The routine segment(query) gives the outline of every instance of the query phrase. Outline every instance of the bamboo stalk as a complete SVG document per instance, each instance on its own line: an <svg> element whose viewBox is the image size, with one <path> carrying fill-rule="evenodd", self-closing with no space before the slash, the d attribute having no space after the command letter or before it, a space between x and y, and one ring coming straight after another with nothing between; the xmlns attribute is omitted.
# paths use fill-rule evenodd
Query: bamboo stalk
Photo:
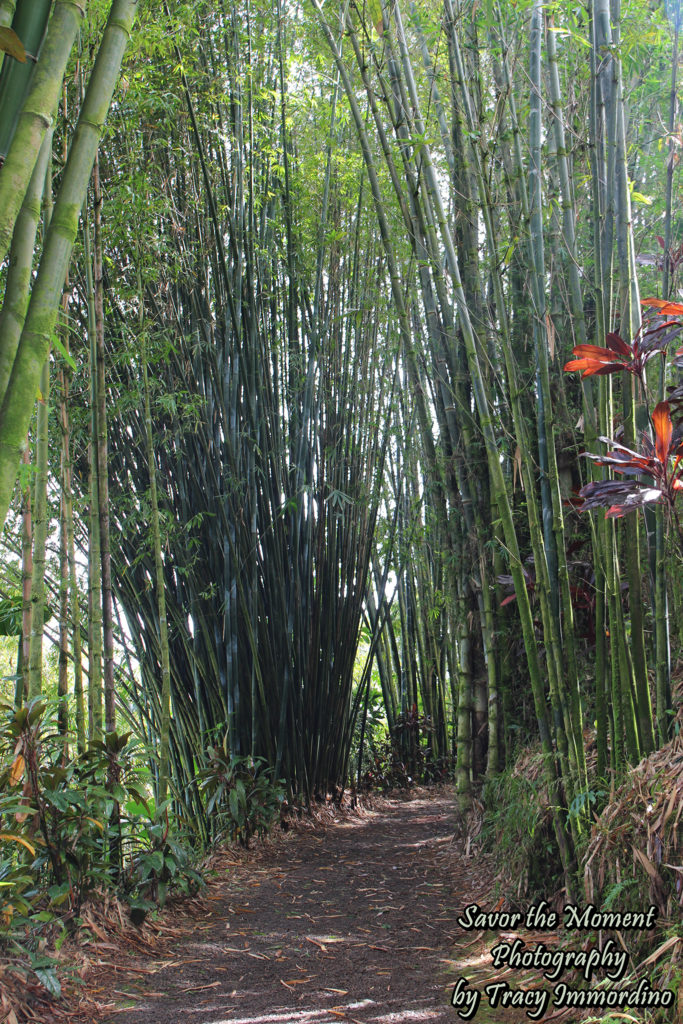
<svg viewBox="0 0 683 1024"><path fill-rule="evenodd" d="M34 403L35 390L44 363L77 228L79 212L84 198L102 128L111 100L137 5L136 0L114 0L88 88L56 202L52 222L46 237L44 250L7 390L0 408L0 521L4 522L14 486L17 468ZM0 253L5 255L16 215L27 186L46 127L37 132L35 145L23 138L21 121L7 160L0 173L0 207L3 211L0 226ZM51 78L40 86L50 86L48 111L54 110L66 55L61 65L56 56L48 58L48 44L57 15L68 17L73 33L64 28L62 35L70 50L77 26L78 13L73 3L60 0L55 9L41 63L50 67ZM32 108L32 99L38 80L38 75L25 106L25 112ZM15 172L12 154L21 151L20 166ZM52 88L56 80L56 71L60 74L56 92Z"/></svg>
<svg viewBox="0 0 683 1024"><path fill-rule="evenodd" d="M85 2L77 3L72 0L57 0L49 23L47 35L31 86L25 101L4 162L0 171L0 262L7 255L16 219L32 176L33 170L47 130L52 124L60 94L65 68L85 10Z"/></svg>

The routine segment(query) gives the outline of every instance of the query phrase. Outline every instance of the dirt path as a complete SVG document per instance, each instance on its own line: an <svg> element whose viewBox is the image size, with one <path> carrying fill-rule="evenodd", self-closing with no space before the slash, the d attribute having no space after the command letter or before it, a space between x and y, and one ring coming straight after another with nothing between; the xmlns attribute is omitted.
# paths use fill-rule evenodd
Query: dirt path
<svg viewBox="0 0 683 1024"><path fill-rule="evenodd" d="M111 981L110 992L130 991L135 1007L119 997L119 1008L107 1016L105 1024L324 1024L337 1020L371 1024L458 1021L449 998L460 967L452 958L454 943L464 937L455 920L466 902L489 901L489 881L476 863L463 857L454 838L453 801L445 798L387 802L383 808L319 831L293 835L273 853L252 863L230 867L230 874L210 903L214 909L144 977L128 964Z"/></svg>

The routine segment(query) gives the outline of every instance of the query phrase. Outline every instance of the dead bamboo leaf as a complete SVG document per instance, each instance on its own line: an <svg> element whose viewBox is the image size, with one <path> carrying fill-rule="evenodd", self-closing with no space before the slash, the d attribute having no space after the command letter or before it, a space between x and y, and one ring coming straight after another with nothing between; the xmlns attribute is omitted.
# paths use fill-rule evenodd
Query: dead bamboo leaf
<svg viewBox="0 0 683 1024"><path fill-rule="evenodd" d="M16 757L11 768L9 776L9 785L12 787L17 786L23 776L25 768L25 760L22 754L20 752Z"/></svg>
<svg viewBox="0 0 683 1024"><path fill-rule="evenodd" d="M546 312L546 326L548 342L548 347L550 355L551 361L553 361L555 357L555 348L556 334L553 322L548 312Z"/></svg>
<svg viewBox="0 0 683 1024"><path fill-rule="evenodd" d="M27 58L24 46L18 35L10 27L0 27L0 49L16 60L22 63L26 63Z"/></svg>
<svg viewBox="0 0 683 1024"><path fill-rule="evenodd" d="M664 826L671 815L678 799L679 799L679 795L675 786L672 790L667 806L665 810L660 818L656 828L658 830Z"/></svg>
<svg viewBox="0 0 683 1024"><path fill-rule="evenodd" d="M643 852L634 846L633 851L635 855L649 876L654 879L659 879L659 873L655 866Z"/></svg>
<svg viewBox="0 0 683 1024"><path fill-rule="evenodd" d="M514 453L513 476L513 493L516 488L516 482L518 475L521 488L524 490L522 472L522 459L520 446L517 445Z"/></svg>
<svg viewBox="0 0 683 1024"><path fill-rule="evenodd" d="M215 988L220 987L222 983L219 981L217 981L212 983L201 986L194 986L182 989L183 993L197 992Z"/></svg>
<svg viewBox="0 0 683 1024"><path fill-rule="evenodd" d="M666 952L679 943L683 942L683 938L680 936L672 936L668 939L643 961L639 966L643 967L655 962Z"/></svg>

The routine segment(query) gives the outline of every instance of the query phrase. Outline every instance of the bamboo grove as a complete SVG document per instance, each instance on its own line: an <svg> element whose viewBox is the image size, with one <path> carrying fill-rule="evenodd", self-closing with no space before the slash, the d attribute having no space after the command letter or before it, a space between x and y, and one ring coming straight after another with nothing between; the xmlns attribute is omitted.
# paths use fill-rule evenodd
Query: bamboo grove
<svg viewBox="0 0 683 1024"><path fill-rule="evenodd" d="M615 518L580 510L579 489L611 480L603 439L617 437L629 451L654 438L651 409L671 394L674 424L663 462L676 456L681 402L677 312L643 374L595 371L581 378L563 369L575 348L584 361L618 331L624 355L664 321L662 308L642 326L641 295L676 299L682 241L677 199L681 134L677 93L679 5L620 0L573 3L380 0L90 4L83 19L74 4L56 2L50 17L3 0L0 18L39 59L18 90L19 60L6 53L0 80L2 112L15 103L0 170L0 235L4 296L0 325L0 502L5 520L2 589L5 631L16 638L16 704L42 693L43 631L59 645L59 730L76 750L124 725L143 737L152 758L158 803L168 795L205 841L212 828L199 778L206 749L221 740L231 756L264 758L296 798L309 800L361 780L376 691L395 750L409 770L455 768L461 808L469 806L473 786L511 762L517 739L540 741L561 864L571 878L590 788L585 739L594 729L598 779L635 761L669 739L673 666L681 648L681 553L673 498Z"/></svg>

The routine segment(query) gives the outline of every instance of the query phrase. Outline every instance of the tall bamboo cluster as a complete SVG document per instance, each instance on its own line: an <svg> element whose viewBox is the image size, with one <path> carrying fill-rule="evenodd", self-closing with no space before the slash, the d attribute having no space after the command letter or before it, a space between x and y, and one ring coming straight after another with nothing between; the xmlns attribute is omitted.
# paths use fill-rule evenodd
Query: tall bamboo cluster
<svg viewBox="0 0 683 1024"><path fill-rule="evenodd" d="M271 12L226 6L207 19L198 47L199 72L180 76L173 107L146 86L146 103L156 104L162 130L131 133L125 103L120 111L110 152L120 146L141 192L133 218L126 209L108 227L114 272L103 296L109 387L109 465L113 582L142 679L133 699L142 709L150 739L160 736L170 762L173 793L199 809L194 773L205 748L227 733L231 754L264 756L294 792L306 798L338 785L344 778L352 729L351 698L356 635L361 621L389 438L388 409L397 389L393 317L382 294L385 262L372 237L361 196L334 180L340 164L332 144L343 132L329 100L307 111L330 140L322 159L312 152L296 157L291 131L291 100L283 79L287 37L279 37ZM297 159L308 160L315 185L304 197L297 182Z"/></svg>
<svg viewBox="0 0 683 1024"><path fill-rule="evenodd" d="M525 9L447 1L427 8L395 0L379 5L354 5L341 15L329 5L311 0L311 8L343 79L369 176L383 244L399 260L397 238L384 227L390 209L401 212L401 233L412 245L412 273L393 293L404 330L405 357L418 409L427 385L432 405L419 416L424 477L434 489L442 531L455 557L448 600L460 627L451 638L465 667L474 643L486 668L483 702L464 672L459 684L458 790L468 798L483 706L489 710L490 769L496 770L506 724L499 686L507 673L500 644L501 602L496 582L512 581L549 785L562 806L578 805L587 786L583 726L597 716L601 766L651 750L654 742L648 686L644 589L657 593L656 571L647 579L647 535L635 516L618 525L567 520L568 483L577 486L583 470L576 457L584 436L588 444L611 431L615 406L607 385L584 387L579 409L561 369L573 344L604 343L604 334L617 326L630 338L640 325L628 146L635 142L624 100L619 8L597 2L581 21L571 10L548 13L540 2ZM575 625L577 595L594 587L598 604L597 664ZM627 373L622 408L631 439L645 426ZM556 825L567 867L579 827L573 815L571 836L560 813ZM578 580L569 554L569 533L587 561ZM593 58L589 69L578 64L576 39ZM566 61L564 83L559 70L560 52ZM660 663L664 631L657 627ZM664 690L657 702L666 718Z"/></svg>

